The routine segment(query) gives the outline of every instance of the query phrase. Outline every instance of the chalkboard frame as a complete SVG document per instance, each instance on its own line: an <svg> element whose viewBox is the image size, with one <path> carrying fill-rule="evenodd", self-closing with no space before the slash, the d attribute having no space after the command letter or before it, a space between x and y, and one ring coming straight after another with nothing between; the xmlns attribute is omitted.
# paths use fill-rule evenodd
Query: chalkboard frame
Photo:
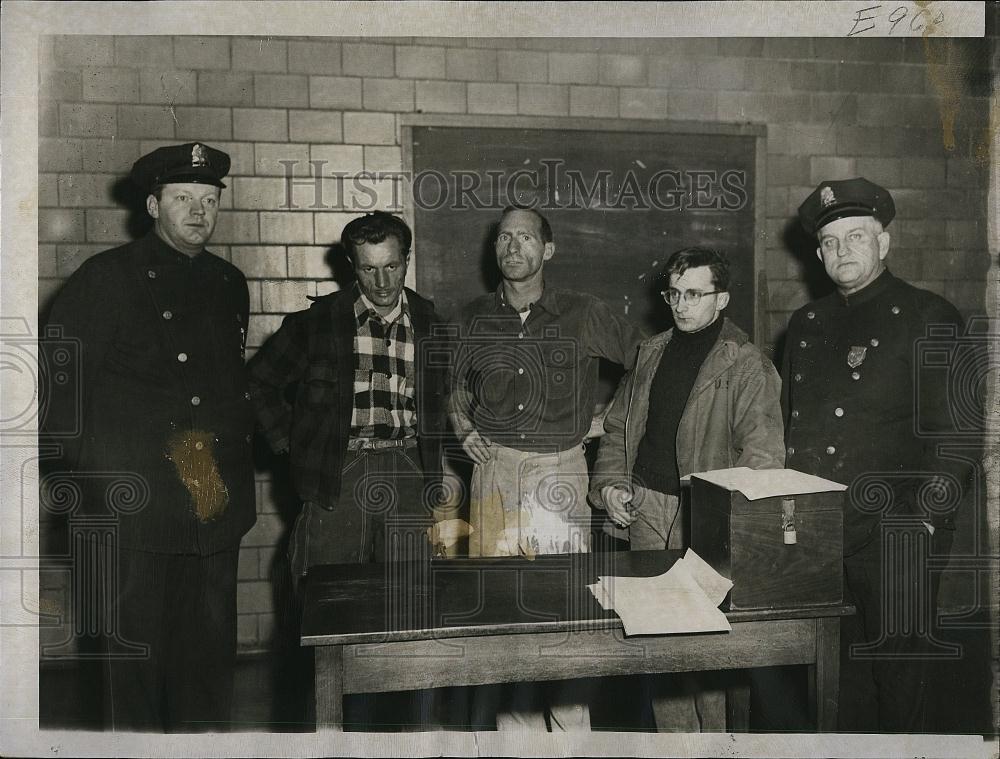
<svg viewBox="0 0 1000 759"><path fill-rule="evenodd" d="M629 132L739 136L753 137L755 174L754 191L754 227L752 280L756 285L754 308L753 341L762 346L770 331L766 325L768 292L765 270L766 242L766 156L767 128L765 124L750 122L722 122L624 119L612 118L546 117L481 115L409 114L400 116L400 141L404 176L413 177L414 165L413 133L415 128L428 127L483 129L575 130L589 132ZM420 231L416 222L416 212L410 183L404 181L399 191L404 217L413 230L416 250L408 274L408 284L414 285L419 264L419 247Z"/></svg>

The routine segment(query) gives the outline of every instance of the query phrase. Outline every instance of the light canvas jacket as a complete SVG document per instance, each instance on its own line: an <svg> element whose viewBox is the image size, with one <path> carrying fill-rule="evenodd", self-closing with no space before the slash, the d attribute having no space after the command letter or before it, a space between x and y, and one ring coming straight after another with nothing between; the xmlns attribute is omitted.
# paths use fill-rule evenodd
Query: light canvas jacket
<svg viewBox="0 0 1000 759"><path fill-rule="evenodd" d="M771 360L749 341L748 336L726 318L718 338L701 367L678 426L676 447L679 476L683 477L694 472L741 466L757 469L783 468L785 455L780 396L781 380ZM639 444L645 433L651 385L665 348L673 336L673 328L641 343L635 366L621 381L605 421L606 434L601 440L591 484L590 500L597 507L606 509L600 490L607 485L630 486Z"/></svg>

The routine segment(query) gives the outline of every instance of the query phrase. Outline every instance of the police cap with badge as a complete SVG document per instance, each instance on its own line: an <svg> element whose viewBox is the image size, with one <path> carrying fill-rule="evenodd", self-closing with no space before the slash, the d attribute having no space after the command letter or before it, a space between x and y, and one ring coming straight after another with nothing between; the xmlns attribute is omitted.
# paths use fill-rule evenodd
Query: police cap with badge
<svg viewBox="0 0 1000 759"><path fill-rule="evenodd" d="M822 182L806 199L798 209L799 218L805 229L812 234L816 234L825 225L838 219L847 217L870 216L878 220L885 228L895 216L895 206L891 195L888 190L863 178Z"/></svg>
<svg viewBox="0 0 1000 759"><path fill-rule="evenodd" d="M139 158L133 165L130 176L133 182L144 192L151 193L159 186L174 183L193 183L213 185L222 188L227 187L221 180L228 174L230 167L230 156L224 152L201 143L189 143L185 144L161 147Z"/></svg>

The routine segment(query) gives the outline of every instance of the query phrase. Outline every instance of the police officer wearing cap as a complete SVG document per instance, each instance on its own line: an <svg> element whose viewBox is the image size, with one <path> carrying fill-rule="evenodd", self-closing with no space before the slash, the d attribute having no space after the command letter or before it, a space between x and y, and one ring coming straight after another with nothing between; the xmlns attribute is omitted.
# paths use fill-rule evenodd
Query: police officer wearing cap
<svg viewBox="0 0 1000 759"><path fill-rule="evenodd" d="M144 193L153 228L145 237L91 257L70 277L54 301L48 327L79 344L78 378L61 386L80 388L79 399L53 390L48 401L48 429L62 429L77 414L81 434L62 443L61 471L75 477L81 489L81 511L112 526L110 545L91 545L90 559L98 569L99 583L92 588L76 583L84 594L106 586L107 599L96 594L77 600L98 604L109 623L101 638L105 675L105 710L113 730L195 731L225 729L230 718L236 643L236 582L239 541L256 520L251 442L253 415L243 366L249 305L246 279L236 267L204 249L215 227L230 156L199 142L156 149L135 162L130 177Z"/></svg>
<svg viewBox="0 0 1000 759"><path fill-rule="evenodd" d="M938 444L952 426L945 372L928 373L915 358L917 342L927 338L930 327L961 336L962 320L954 306L940 296L902 281L885 268L891 237L886 230L896 211L889 191L863 178L822 182L798 209L802 225L818 239L817 255L837 290L793 313L789 326L782 374L788 467L847 484L844 518L844 576L846 601L855 605L858 613L842 620L839 729L853 731L919 732L922 727L926 672L921 656L927 649L928 637L915 630L900 631L919 618L920 626L933 615L939 576L922 571L918 551L889 554L901 539L917 541L935 553L948 553L954 529L953 512L969 472L960 463L938 455Z"/></svg>

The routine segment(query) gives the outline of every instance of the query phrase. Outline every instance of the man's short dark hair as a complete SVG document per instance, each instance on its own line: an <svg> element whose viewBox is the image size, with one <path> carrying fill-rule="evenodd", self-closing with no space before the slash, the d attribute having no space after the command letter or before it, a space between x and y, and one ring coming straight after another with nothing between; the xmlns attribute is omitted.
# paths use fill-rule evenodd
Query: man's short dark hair
<svg viewBox="0 0 1000 759"><path fill-rule="evenodd" d="M363 244L378 244L383 242L389 237L395 238L399 243L402 255L408 257L412 241L412 232L406 223L399 217L383 211L375 211L352 221L345 226L341 236L341 242L349 258L353 261L357 247Z"/></svg>
<svg viewBox="0 0 1000 759"><path fill-rule="evenodd" d="M502 211L498 227L507 215L515 211L524 211L532 214L539 220L540 224L541 237L543 244L553 242L553 235L550 223L543 214L533 207L521 205L513 204L505 207Z"/></svg>
<svg viewBox="0 0 1000 759"><path fill-rule="evenodd" d="M712 274L713 285L717 291L729 291L730 277L729 263L723 254L716 250L702 247L690 247L675 252L668 261L662 275L668 286L671 275L675 274L681 277L688 269L708 266Z"/></svg>

